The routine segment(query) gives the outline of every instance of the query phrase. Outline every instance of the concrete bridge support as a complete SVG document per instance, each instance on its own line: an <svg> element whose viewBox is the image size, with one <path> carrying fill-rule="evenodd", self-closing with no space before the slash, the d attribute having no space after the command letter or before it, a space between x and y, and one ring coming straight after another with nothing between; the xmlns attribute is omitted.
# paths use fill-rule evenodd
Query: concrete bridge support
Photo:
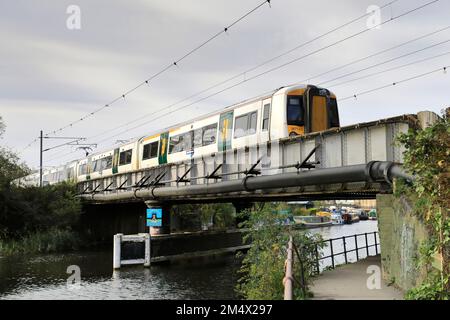
<svg viewBox="0 0 450 320"><path fill-rule="evenodd" d="M426 274L426 270L417 267L417 261L419 257L419 251L421 243L428 238L428 234L423 224L413 213L413 205L412 201L404 196L398 198L390 194L381 194L377 196L377 210L379 221L379 229L381 245L382 270L384 280L388 283L392 283L405 292L420 284L425 278Z"/></svg>
<svg viewBox="0 0 450 320"><path fill-rule="evenodd" d="M150 231L149 229L151 235L157 235L170 234L171 232L171 208L170 204L153 201L146 201L145 203L147 208L152 209L162 209L162 226L160 227L150 227Z"/></svg>

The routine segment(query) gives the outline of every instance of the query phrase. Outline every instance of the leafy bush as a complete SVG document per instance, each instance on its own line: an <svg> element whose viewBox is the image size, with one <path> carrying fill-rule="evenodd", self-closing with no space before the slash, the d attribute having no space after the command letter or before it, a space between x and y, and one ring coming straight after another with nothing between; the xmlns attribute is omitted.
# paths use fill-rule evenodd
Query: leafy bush
<svg viewBox="0 0 450 320"><path fill-rule="evenodd" d="M411 130L406 134L400 136L398 141L406 147L404 155L404 167L416 177L411 190L411 198L416 199L415 212L427 227L430 238L421 245L421 256L418 267L426 268L428 277L423 284L409 292L406 297L410 299L450 299L450 288L449 284L450 272L450 221L449 217L450 203L450 169L449 165L450 153L450 135L449 116L448 112L441 119L431 126L423 130ZM436 255L441 257L441 270L436 270L433 265ZM405 188L403 184L398 184L401 190L397 190L396 195L400 196Z"/></svg>
<svg viewBox="0 0 450 320"><path fill-rule="evenodd" d="M70 230L77 224L81 213L81 204L79 199L75 198L76 190L74 185L66 183L40 188L35 187L25 188L10 187L0 192L3 201L0 202L0 235L4 238L19 238L26 234L30 234L51 229Z"/></svg>
<svg viewBox="0 0 450 320"><path fill-rule="evenodd" d="M303 231L292 231L288 229L280 223L280 208L276 205L266 205L261 210L250 212L249 219L243 225L251 230L244 240L252 245L243 259L241 268L239 272L241 277L238 282L236 289L239 295L246 299L255 300L281 300L284 296L284 290L283 279L285 276L284 264L287 257L286 249L289 239L291 234L298 248L303 266L302 270L298 259L294 263L294 277L300 281L302 271L304 271L304 276L307 287L313 276L315 264L315 247L312 243L319 240L321 236L313 236ZM294 298L299 299L305 299L310 296L310 292L305 292L297 284L294 291Z"/></svg>

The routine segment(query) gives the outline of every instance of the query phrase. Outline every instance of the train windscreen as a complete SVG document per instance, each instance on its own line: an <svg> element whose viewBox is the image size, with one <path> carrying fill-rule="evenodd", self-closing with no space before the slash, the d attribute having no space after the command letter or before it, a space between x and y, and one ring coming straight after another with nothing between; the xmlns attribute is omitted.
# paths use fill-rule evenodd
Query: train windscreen
<svg viewBox="0 0 450 320"><path fill-rule="evenodd" d="M301 96L290 96L288 97L287 108L287 117L288 125L303 126L304 126L305 110L304 111L303 97Z"/></svg>

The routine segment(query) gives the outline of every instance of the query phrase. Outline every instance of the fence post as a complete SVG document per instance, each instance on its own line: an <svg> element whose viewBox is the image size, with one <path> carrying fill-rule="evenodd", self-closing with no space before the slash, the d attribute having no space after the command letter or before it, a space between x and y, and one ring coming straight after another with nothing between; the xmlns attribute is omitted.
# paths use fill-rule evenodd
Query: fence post
<svg viewBox="0 0 450 320"><path fill-rule="evenodd" d="M368 239L368 235L369 234L365 233L365 237L366 249L367 257L369 257L369 248Z"/></svg>
<svg viewBox="0 0 450 320"><path fill-rule="evenodd" d="M284 289L284 300L292 300L293 298L293 240L292 235L289 240L287 253L287 257L285 269L285 278L283 279Z"/></svg>
<svg viewBox="0 0 450 320"><path fill-rule="evenodd" d="M320 273L320 266L319 257L318 246L316 242L315 246L315 250L316 262L316 268L317 270L316 269L318 276Z"/></svg>
<svg viewBox="0 0 450 320"><path fill-rule="evenodd" d="M151 263L151 237L149 233L147 235L146 233L144 237L145 247L145 254L144 263L144 267L150 267Z"/></svg>
<svg viewBox="0 0 450 320"><path fill-rule="evenodd" d="M334 257L333 242L333 239L330 239L330 250L332 262L332 267L334 270L335 266Z"/></svg>
<svg viewBox="0 0 450 320"><path fill-rule="evenodd" d="M358 246L358 241L356 233L354 237L355 238L355 242L356 254L357 261L359 261L359 257Z"/></svg>
<svg viewBox="0 0 450 320"><path fill-rule="evenodd" d="M378 255L377 240L377 236L375 231L374 233L375 245L376 255Z"/></svg>
<svg viewBox="0 0 450 320"><path fill-rule="evenodd" d="M346 237L344 237L346 236L342 237L344 250L345 264L348 264L347 252L346 243Z"/></svg>
<svg viewBox="0 0 450 320"><path fill-rule="evenodd" d="M113 269L120 269L121 265L121 247L122 235L124 234L115 234L113 240Z"/></svg>

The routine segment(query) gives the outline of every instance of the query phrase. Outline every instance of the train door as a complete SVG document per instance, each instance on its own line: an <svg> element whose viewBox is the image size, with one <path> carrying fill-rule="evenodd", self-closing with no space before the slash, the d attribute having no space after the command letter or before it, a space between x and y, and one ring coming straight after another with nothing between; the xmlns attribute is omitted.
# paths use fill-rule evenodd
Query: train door
<svg viewBox="0 0 450 320"><path fill-rule="evenodd" d="M118 148L114 149L114 150L112 166L112 172L113 174L117 174L118 173L119 161L120 154L120 150L121 149Z"/></svg>
<svg viewBox="0 0 450 320"><path fill-rule="evenodd" d="M169 141L169 132L165 132L167 133L162 133L160 136L159 150L159 154L158 161L159 159L159 164L166 164L167 162L168 147Z"/></svg>
<svg viewBox="0 0 450 320"><path fill-rule="evenodd" d="M307 127L307 132L311 133L316 132L324 131L329 129L329 119L327 105L328 107L329 95L328 90L324 89L319 89L314 87L310 87L307 91L306 98L307 99L308 113L309 113L307 117L309 119L309 123Z"/></svg>
<svg viewBox="0 0 450 320"><path fill-rule="evenodd" d="M232 110L231 112L227 112L220 115L219 125L219 129L218 150L220 152L225 151L231 149L232 145L232 137L233 121L233 117L234 113Z"/></svg>

